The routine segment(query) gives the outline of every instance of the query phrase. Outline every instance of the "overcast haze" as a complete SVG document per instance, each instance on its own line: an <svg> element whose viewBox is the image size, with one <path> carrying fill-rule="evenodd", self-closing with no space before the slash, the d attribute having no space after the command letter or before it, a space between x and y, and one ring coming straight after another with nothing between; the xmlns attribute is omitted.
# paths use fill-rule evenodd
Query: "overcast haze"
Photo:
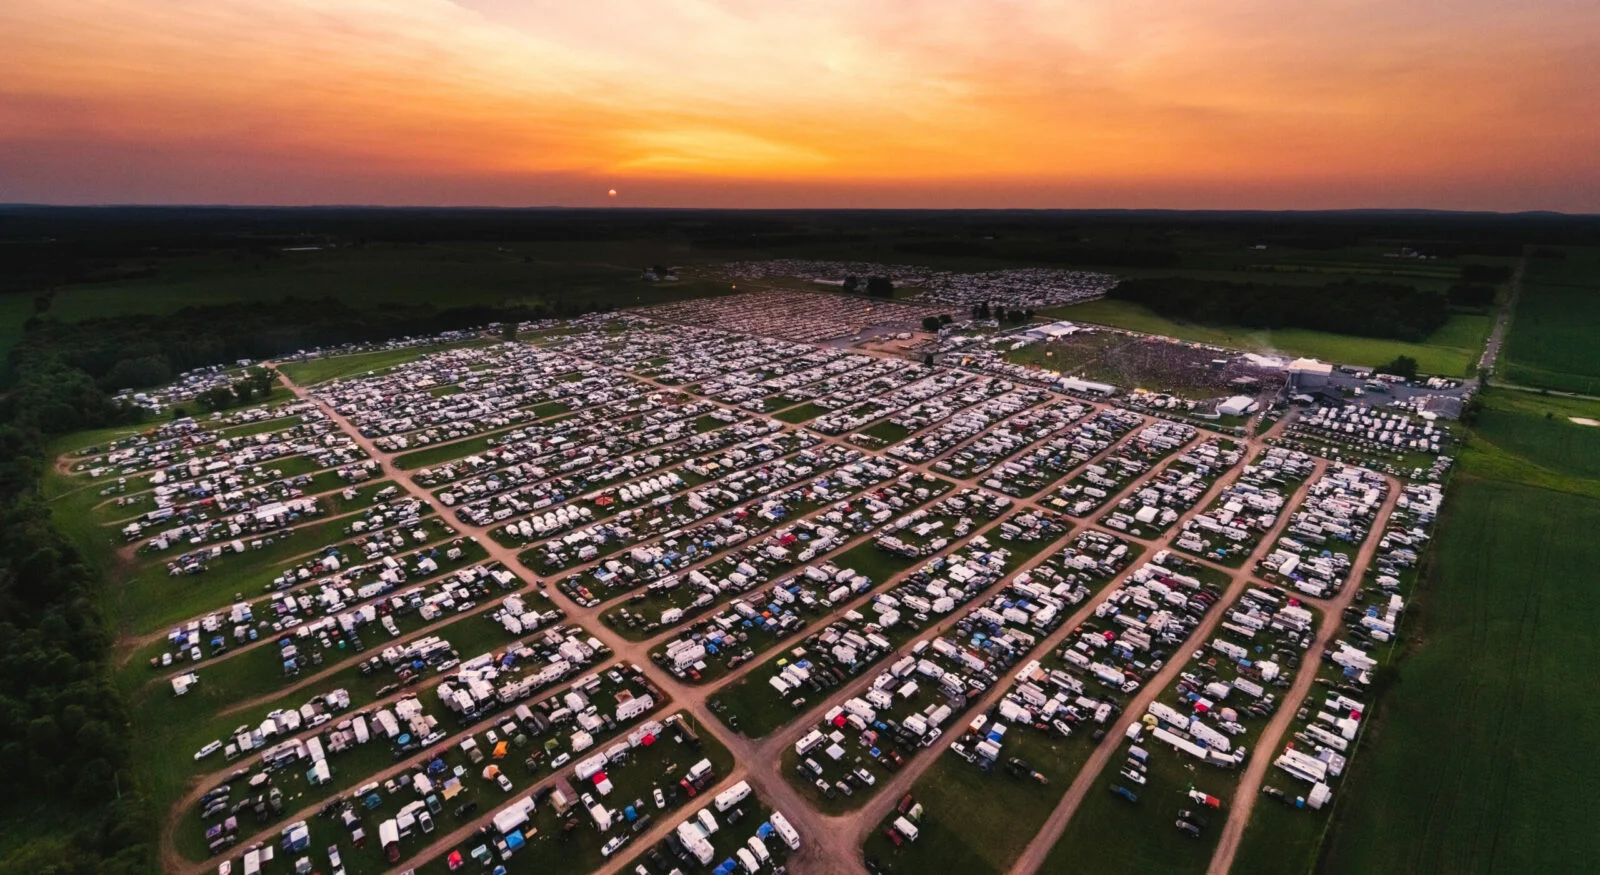
<svg viewBox="0 0 1600 875"><path fill-rule="evenodd" d="M1592 2L1157 2L778 2L694 0L527 2L504 0L8 0L0 5L0 201L60 203L309 203L805 207L1429 208L1600 212L1599 4Z"/></svg>

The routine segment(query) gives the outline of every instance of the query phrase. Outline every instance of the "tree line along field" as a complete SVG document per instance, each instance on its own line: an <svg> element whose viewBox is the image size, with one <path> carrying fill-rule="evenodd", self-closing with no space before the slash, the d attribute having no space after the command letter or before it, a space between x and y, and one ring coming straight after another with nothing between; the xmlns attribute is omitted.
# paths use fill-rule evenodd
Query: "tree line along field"
<svg viewBox="0 0 1600 875"><path fill-rule="evenodd" d="M540 247L505 248L482 244L375 244L278 253L271 257L210 254L157 260L155 275L63 288L55 294L49 313L66 321L138 313L164 313L199 304L276 301L288 296L309 299L334 297L360 308L390 304L432 304L443 306L470 304L608 304L620 307L709 295L723 290L697 280L653 284L642 281L638 267L573 260Z"/></svg>
<svg viewBox="0 0 1600 875"><path fill-rule="evenodd" d="M1506 343L1504 376L1513 383L1588 394L1600 393L1600 346L1594 342L1600 334L1600 247L1567 247L1564 259L1529 257Z"/></svg>
<svg viewBox="0 0 1600 875"><path fill-rule="evenodd" d="M0 237L24 244L0 253L0 292L21 294L30 313L34 295L54 291L49 313L62 320L171 311L192 305L330 297L358 306L427 303L439 305L642 304L726 292L729 288L692 270L680 282L641 283L640 269L651 264L695 266L734 260L789 257L922 265L957 272L1034 265L1106 271L1133 278L1173 276L1232 281L1323 285L1342 279L1395 281L1443 292L1465 261L1499 263L1515 256L1521 243L1564 239L1584 232L1581 218L1549 224L1527 219L1420 215L1087 212L839 211L463 210L122 208L94 210L19 207L0 210ZM1407 241L1432 241L1443 254L1436 260L1390 258ZM0 310L0 327L27 317Z"/></svg>
<svg viewBox="0 0 1600 875"><path fill-rule="evenodd" d="M1417 623L1401 645L1406 653L1352 769L1325 840L1318 870L1332 873L1586 871L1600 854L1600 808L1591 789L1600 778L1600 761L1593 757L1600 707L1593 667L1600 658L1599 603L1593 598L1593 533L1600 525L1600 487L1588 448L1600 445L1600 429L1572 424L1566 416L1600 413L1600 405L1490 391L1479 431L1453 482L1419 599L1408 608ZM1286 846L1269 834L1274 820L1293 814L1263 802L1244 838L1233 871L1245 875L1304 870L1316 860L1314 847ZM1513 478L1530 471L1559 473L1554 489Z"/></svg>

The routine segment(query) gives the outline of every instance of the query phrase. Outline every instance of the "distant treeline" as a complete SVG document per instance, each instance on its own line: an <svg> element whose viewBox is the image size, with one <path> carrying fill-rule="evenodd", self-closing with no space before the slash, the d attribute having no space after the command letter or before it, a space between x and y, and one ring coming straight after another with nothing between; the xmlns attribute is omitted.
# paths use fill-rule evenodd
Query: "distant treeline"
<svg viewBox="0 0 1600 875"><path fill-rule="evenodd" d="M1492 285L1509 281L1515 273L1510 266L1470 263L1462 266L1460 274L1461 280L1465 283L1480 283Z"/></svg>
<svg viewBox="0 0 1600 875"><path fill-rule="evenodd" d="M1446 296L1404 284L1350 281L1320 286L1258 283L1233 283L1174 277L1126 280L1110 291L1110 297L1138 303L1166 317L1199 323L1264 328L1306 328L1353 335L1391 338L1420 342L1448 321L1449 313Z"/></svg>
<svg viewBox="0 0 1600 875"><path fill-rule="evenodd" d="M1497 295L1496 285L1508 282L1515 273L1511 266L1470 263L1462 265L1460 273L1461 281L1453 285L1446 293L1449 304L1457 307L1480 308L1493 306Z"/></svg>
<svg viewBox="0 0 1600 875"><path fill-rule="evenodd" d="M1138 246L1094 245L1020 240L975 240L941 239L897 244L894 251L907 254L949 257L979 257L1006 261L1039 262L1088 267L1124 267L1169 268L1178 267L1183 260L1175 250Z"/></svg>
<svg viewBox="0 0 1600 875"><path fill-rule="evenodd" d="M1493 305L1497 293L1494 286L1477 283L1462 282L1453 285L1447 292L1447 298L1450 305L1454 306L1474 308L1487 307Z"/></svg>
<svg viewBox="0 0 1600 875"><path fill-rule="evenodd" d="M70 322L39 316L28 320L24 336L11 353L11 366L18 371L36 371L50 361L83 373L105 390L157 386L186 370L212 364L276 357L315 347L432 334L500 321L514 321L576 315L601 309L593 305L513 308L474 306L447 308L419 305L361 309L335 299L312 300L288 298L276 303L237 303L183 309L167 315L138 315Z"/></svg>
<svg viewBox="0 0 1600 875"><path fill-rule="evenodd" d="M1559 256L1559 246L1600 244L1600 219L1591 216L1383 211L1274 213L1238 212L987 210L832 210L468 209L136 207L96 208L0 206L0 291L43 291L79 283L147 276L166 258L217 254L267 258L287 247L314 245L417 244L469 241L515 243L648 241L700 252L703 257L759 253L884 261L889 253L1106 267L1174 267L1186 253L1210 253L1251 245L1320 251L1360 245L1407 246L1436 257L1519 256L1530 245L1535 256Z"/></svg>

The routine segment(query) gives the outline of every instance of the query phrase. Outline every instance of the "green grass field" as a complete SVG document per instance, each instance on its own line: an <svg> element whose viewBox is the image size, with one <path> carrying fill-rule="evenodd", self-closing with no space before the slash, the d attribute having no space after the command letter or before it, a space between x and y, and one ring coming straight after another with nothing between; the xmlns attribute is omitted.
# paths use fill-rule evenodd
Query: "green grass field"
<svg viewBox="0 0 1600 875"><path fill-rule="evenodd" d="M1492 327L1492 317L1485 315L1456 314L1425 343L1358 337L1302 329L1258 330L1175 322L1129 302L1104 299L1045 311L1047 317L1094 323L1227 347L1313 357L1341 364L1377 366L1404 354L1416 358L1422 371L1450 376L1465 376L1476 365L1484 341Z"/></svg>
<svg viewBox="0 0 1600 875"><path fill-rule="evenodd" d="M776 414L773 418L790 423L799 423L807 421L828 412L827 409L814 403L806 403L788 409Z"/></svg>
<svg viewBox="0 0 1600 875"><path fill-rule="evenodd" d="M1494 391L1485 396L1485 405L1474 430L1477 444L1487 442L1497 449L1545 469L1559 478L1600 478L1600 427L1574 423L1573 418L1600 421L1600 403L1514 392Z"/></svg>
<svg viewBox="0 0 1600 875"><path fill-rule="evenodd" d="M950 753L944 753L915 784L911 793L925 807L917 841L896 848L879 830L867 839L863 852L897 873L948 873L952 875L1004 874L1043 824L1094 747L1084 739L1062 739L1020 728L1007 738L1007 755L1023 758L1051 782L1046 785L1015 777L1001 767L986 772Z"/></svg>
<svg viewBox="0 0 1600 875"><path fill-rule="evenodd" d="M457 346L486 344L488 341L475 341L464 344L446 344L419 346L313 359L301 362L287 362L280 365L279 370L289 379L302 386L389 369L432 353Z"/></svg>
<svg viewBox="0 0 1600 875"><path fill-rule="evenodd" d="M1421 634L1426 643L1404 663L1394 700L1357 763L1326 854L1331 872L1436 872L1585 871L1600 854L1591 790L1600 779L1600 761L1590 755L1600 712L1592 669L1600 656L1588 539L1600 524L1600 501L1509 483L1467 477L1459 481L1436 552L1436 565Z"/></svg>
<svg viewBox="0 0 1600 875"><path fill-rule="evenodd" d="M1575 248L1568 248L1566 260L1530 259L1505 346L1503 376L1515 383L1588 394L1600 393L1600 346L1594 342L1600 330L1600 248Z"/></svg>

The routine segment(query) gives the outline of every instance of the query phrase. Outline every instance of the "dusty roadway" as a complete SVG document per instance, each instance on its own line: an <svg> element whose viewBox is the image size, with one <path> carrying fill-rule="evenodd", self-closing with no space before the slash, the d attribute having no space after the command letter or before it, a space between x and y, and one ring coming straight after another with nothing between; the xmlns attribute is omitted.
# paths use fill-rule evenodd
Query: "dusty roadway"
<svg viewBox="0 0 1600 875"><path fill-rule="evenodd" d="M842 699L846 688L839 689L765 739L750 739L727 730L704 704L720 690L763 663L754 659L713 683L701 686L683 684L648 660L650 650L677 630L667 630L648 640L636 642L624 639L599 621L599 614L617 604L614 598L592 608L581 607L553 588L549 597L567 612L569 622L579 623L613 649L615 660L635 663L673 702L659 714L682 709L732 752L739 766L719 782L719 787L741 778L748 780L766 803L784 812L801 832L805 846L791 858L790 870L800 873L863 872L860 844L886 811L956 735L948 733L936 747L920 752L860 810L838 817L821 816L779 770L780 755L795 735L815 721L830 703ZM431 501L430 492L414 483L413 473L395 468L394 455L380 450L326 403L316 400L340 428L379 463L385 475L417 497ZM516 559L518 550L502 546L488 536L489 528L469 525L457 519L450 522L465 536L474 536L490 557L538 582ZM492 810L407 856L410 864L420 864L462 843L492 816ZM600 872L616 872L637 852L657 842L676 822L670 817L634 839L631 851L620 853ZM1131 539L1159 549L1175 537L1185 518L1203 509L1236 472L1225 475L1159 539ZM1058 643L1098 601L1091 598L1081 610L1020 660L1020 664ZM893 584L877 583L870 592L807 624L810 631ZM1023 567L1043 561L1059 546L1093 524L1086 520L1075 525ZM974 704L970 714L994 705L1008 685L1002 684ZM907 467L935 473L962 486L978 487L977 478L959 479L931 470L932 461ZM1164 461L1136 479L1108 503L1108 507L1138 488ZM1243 441L1245 461L1262 448L1264 436ZM200 874L213 866L183 862L167 869ZM168 819L165 848L170 848L170 834L185 807L181 802ZM283 380L298 397L313 397L308 389ZM818 435L826 442L862 449L842 438ZM1049 439L1049 435L1014 451L1010 459ZM1032 500L1013 500L1016 508L1039 508ZM1082 465L1051 482L1051 487L1076 475ZM1082 464L1088 464L1125 442L1126 437ZM873 535L852 539L838 549L845 550ZM940 457L956 452L974 437L957 444ZM860 687L870 682L870 675L846 687ZM654 384L665 391L681 392L681 388ZM1228 574L1248 578L1247 573L1224 569ZM203 787L197 787L186 801L190 804ZM1087 407L1100 410L1106 405L1084 402ZM552 775L531 786L540 786L555 779ZM164 853L164 861L177 864L174 856ZM1203 430L1187 447L1207 436ZM1049 495L1049 485L1034 495ZM725 409L749 413L712 401ZM1165 458L1181 455L1181 448Z"/></svg>
<svg viewBox="0 0 1600 875"><path fill-rule="evenodd" d="M1525 255L1518 263L1509 285L1509 292L1497 312L1496 319L1486 343L1478 365L1480 372L1486 374L1493 373L1521 288L1528 264L1528 259Z"/></svg>
<svg viewBox="0 0 1600 875"><path fill-rule="evenodd" d="M1333 599L1304 599L1324 612L1322 622L1315 640L1304 656L1294 682L1278 711L1263 731L1235 792L1228 818L1208 869L1208 875L1224 875L1229 871L1254 808L1261 797L1259 790L1270 765L1275 758L1285 733L1312 688L1325 651L1343 623L1342 613L1352 602L1360 587L1359 583L1373 557L1401 491L1400 482L1388 477L1390 492L1358 554L1345 584Z"/></svg>

